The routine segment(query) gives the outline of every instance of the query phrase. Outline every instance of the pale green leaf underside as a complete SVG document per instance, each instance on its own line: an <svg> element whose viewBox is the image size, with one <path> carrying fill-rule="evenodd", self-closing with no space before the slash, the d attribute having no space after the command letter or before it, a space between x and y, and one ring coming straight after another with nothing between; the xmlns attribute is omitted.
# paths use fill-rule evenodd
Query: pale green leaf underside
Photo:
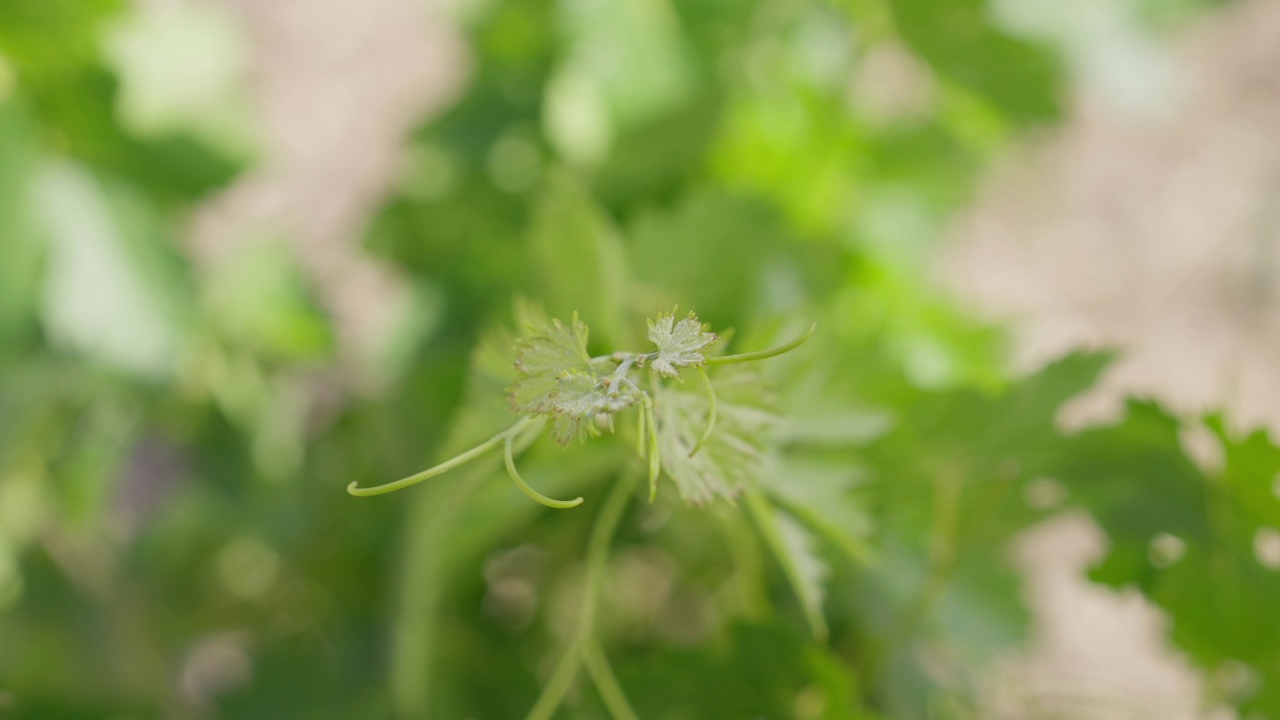
<svg viewBox="0 0 1280 720"><path fill-rule="evenodd" d="M710 409L707 396L700 391L663 386L655 396L654 410L663 471L673 479L684 501L700 504L718 497L733 499L743 490L755 484L763 468L764 457L763 444L768 431L775 424L776 416L758 404L762 395L759 377L750 372L724 375L717 384L721 387L718 420L715 431L696 454L689 456L703 437Z"/></svg>

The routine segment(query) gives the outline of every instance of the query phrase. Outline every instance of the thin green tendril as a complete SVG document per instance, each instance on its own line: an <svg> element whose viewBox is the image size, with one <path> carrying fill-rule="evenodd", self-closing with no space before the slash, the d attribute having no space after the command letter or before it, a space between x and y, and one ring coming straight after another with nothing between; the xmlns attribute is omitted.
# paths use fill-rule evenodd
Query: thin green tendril
<svg viewBox="0 0 1280 720"><path fill-rule="evenodd" d="M807 332L798 338L784 345L765 350L732 355L709 357L704 361L708 364L725 364L747 362L765 359L780 355L795 349L805 343L815 332L817 323L815 322L810 327Z"/></svg>
<svg viewBox="0 0 1280 720"><path fill-rule="evenodd" d="M533 420L529 418L522 418L510 427L471 449L431 468L393 482L369 488L359 488L357 482L349 483L347 490L350 495L361 497L376 496L400 490L439 475L480 456L524 430Z"/></svg>
<svg viewBox="0 0 1280 720"><path fill-rule="evenodd" d="M584 501L582 496L570 501L554 500L543 495L527 484L518 473L515 467L513 455L513 445L514 435L508 435L505 440L504 447L504 462L509 475L518 488L533 500L545 506L558 509L565 509L575 507Z"/></svg>

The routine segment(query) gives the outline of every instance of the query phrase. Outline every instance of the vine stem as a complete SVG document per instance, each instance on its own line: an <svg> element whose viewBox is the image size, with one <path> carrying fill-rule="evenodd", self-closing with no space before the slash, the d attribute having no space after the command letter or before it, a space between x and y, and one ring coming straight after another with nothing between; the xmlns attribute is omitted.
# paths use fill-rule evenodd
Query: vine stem
<svg viewBox="0 0 1280 720"><path fill-rule="evenodd" d="M610 545L639 475L628 473L615 484L602 506L591 533L587 548L587 566L578 624L573 638L559 661L542 693L525 720L550 720L559 706L581 669L593 643L598 602ZM614 680L612 688L602 689L602 694L615 691L621 697L621 690Z"/></svg>
<svg viewBox="0 0 1280 720"><path fill-rule="evenodd" d="M615 720L639 720L635 712L631 707L618 681L598 640L592 638L584 648L583 657L586 669L597 689L607 709Z"/></svg>
<svg viewBox="0 0 1280 720"><path fill-rule="evenodd" d="M510 427L471 449L444 462L415 474L390 483L368 488L359 488L357 481L349 484L347 490L350 495L361 497L374 496L393 492L416 484L441 474L478 457L517 435L534 421L527 417L519 420Z"/></svg>

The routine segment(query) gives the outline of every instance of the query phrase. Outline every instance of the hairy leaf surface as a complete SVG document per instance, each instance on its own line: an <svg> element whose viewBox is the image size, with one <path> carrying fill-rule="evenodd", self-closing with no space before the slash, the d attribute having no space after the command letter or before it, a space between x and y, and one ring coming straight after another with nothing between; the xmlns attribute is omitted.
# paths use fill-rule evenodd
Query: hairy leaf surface
<svg viewBox="0 0 1280 720"><path fill-rule="evenodd" d="M661 375L668 377L677 377L681 368L702 366L705 362L705 358L701 351L717 339L716 334L704 331L704 326L692 312L677 323L674 318L674 313L659 315L656 322L650 322L648 328L648 339L658 347L658 356L650 362L650 368Z"/></svg>

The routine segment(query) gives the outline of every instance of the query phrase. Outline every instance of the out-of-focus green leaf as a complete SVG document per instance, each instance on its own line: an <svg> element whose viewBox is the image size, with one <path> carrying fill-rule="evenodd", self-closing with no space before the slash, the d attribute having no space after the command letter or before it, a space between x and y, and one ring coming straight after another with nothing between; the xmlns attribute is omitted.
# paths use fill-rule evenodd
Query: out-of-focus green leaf
<svg viewBox="0 0 1280 720"><path fill-rule="evenodd" d="M681 104L693 90L694 80L689 51L684 47L678 17L669 2L660 0L642 5L624 0L604 0L600 2L570 2L561 4L561 25L569 39L567 57L548 83L544 105L544 125L549 138L569 163L591 166L604 159L611 147L617 130L637 126Z"/></svg>
<svg viewBox="0 0 1280 720"><path fill-rule="evenodd" d="M718 374L713 380L718 400L718 418L714 432L698 452L691 456L707 426L710 406L706 392L698 388L665 384L657 389L654 396L654 412L663 471L675 482L683 501L701 504L719 497L732 499L756 483L763 467L766 433L775 423L776 417L768 408L766 388L761 377L751 372L733 370Z"/></svg>
<svg viewBox="0 0 1280 720"><path fill-rule="evenodd" d="M785 513L775 510L761 493L749 491L745 498L746 504L761 535L779 563L802 609L805 618L815 639L821 642L825 641L829 632L823 609L825 594L824 586L830 570L825 562L817 553L816 541L805 528Z"/></svg>
<svg viewBox="0 0 1280 720"><path fill-rule="evenodd" d="M32 179L36 176L38 159L33 146L34 128L27 117L15 106L0 99L0 237L5 238L0 244L0 347L14 348L22 336L34 329L38 306L41 262L45 254L46 240L34 212Z"/></svg>
<svg viewBox="0 0 1280 720"><path fill-rule="evenodd" d="M1268 716L1280 716L1280 623L1272 600L1280 595L1280 500L1273 488L1280 466L1280 451L1263 431L1240 437L1228 431L1220 417L1210 418L1208 424L1224 453L1222 470L1203 470L1187 457L1180 442L1181 422L1151 403L1130 403L1125 419L1114 425L1087 430L1074 439L1054 475L1065 482L1075 501L1087 508L1110 538L1109 552L1090 573L1094 579L1116 587L1135 586L1171 616L1171 639L1198 664L1214 674L1243 669L1249 681L1217 689L1230 704Z"/></svg>
<svg viewBox="0 0 1280 720"><path fill-rule="evenodd" d="M638 213L628 227L629 247L633 270L637 279L668 291L653 304L658 307L679 304L694 309L718 329L743 320L757 302L763 290L757 279L771 263L779 265L795 242L780 215L761 202L720 190L701 188L689 192L671 207L651 208ZM735 272L721 272L723 259L732 256L735 260Z"/></svg>
<svg viewBox="0 0 1280 720"><path fill-rule="evenodd" d="M42 323L52 339L107 363L148 376L163 376L173 372L183 336L181 321L190 315L180 305L186 298L167 285L175 279L163 262L156 266L152 258L167 252L158 235L157 222L141 199L128 193L113 192L81 167L64 163L46 166L39 175L35 201L51 243L42 304Z"/></svg>
<svg viewBox="0 0 1280 720"><path fill-rule="evenodd" d="M870 546L873 523L864 499L855 493L857 471L846 462L785 459L769 467L769 472L763 473L761 485L772 499L817 535L844 553L849 560L862 563L869 560L873 552Z"/></svg>
<svg viewBox="0 0 1280 720"><path fill-rule="evenodd" d="M229 13L214 6L184 4L160 7L140 7L114 25L105 42L107 58L120 81L116 105L117 114L128 129L140 137L162 137L185 132L236 158L246 156L252 145L249 128L249 106L246 90L248 48Z"/></svg>
<svg viewBox="0 0 1280 720"><path fill-rule="evenodd" d="M240 163L185 135L173 133L142 140L126 132L115 118L116 80L100 63L101 33L125 6L117 0L12 0L0 6L0 52L10 59L17 76L17 94L41 122L47 141L90 166L125 177L161 201L189 200L229 181L240 168Z"/></svg>
<svg viewBox="0 0 1280 720"><path fill-rule="evenodd" d="M579 312L606 346L614 349L632 347L633 332L626 321L625 302L629 279L625 254L613 223L591 198L581 184L566 171L556 171L549 175L536 200L528 244L533 258L531 277L552 317L567 317Z"/></svg>
<svg viewBox="0 0 1280 720"><path fill-rule="evenodd" d="M632 130L619 132L611 152L593 174L592 185L601 200L612 209L642 207L654 200L671 196L677 191L688 176L700 171L718 128L724 99L708 89L697 93L682 105Z"/></svg>
<svg viewBox="0 0 1280 720"><path fill-rule="evenodd" d="M205 309L217 328L240 347L250 348L267 358L294 361L322 358L333 346L332 331L290 250L278 242L253 242L245 245L221 261L212 271L206 285Z"/></svg>
<svg viewBox="0 0 1280 720"><path fill-rule="evenodd" d="M929 672L920 666L922 654L948 670L944 692L959 697L998 650L1022 638L1027 622L1008 555L1011 539L1043 517L1044 509L1027 506L1022 489L1032 480L1049 472L1068 445L1055 425L1056 416L1066 401L1091 385L1110 359L1106 354L1073 354L997 393L963 391L920 393L914 398L900 398L895 408L897 420L891 432L867 444L859 454L868 477L863 500L875 515L877 553L856 596L865 635L876 649L877 687L892 714L909 717L922 716L928 704Z"/></svg>
<svg viewBox="0 0 1280 720"><path fill-rule="evenodd" d="M615 661L620 681L629 692L638 715L657 720L691 720L695 718L812 717L827 720L871 720L872 716L849 708L859 700L854 687L831 680L831 664L835 659L827 652L817 649L801 630L778 625L760 626L734 625L724 645L701 650L674 648L633 657L624 655ZM798 708L815 714L797 714Z"/></svg>
<svg viewBox="0 0 1280 720"><path fill-rule="evenodd" d="M1050 120L1061 114L1061 96L1065 86L1063 73L1056 59L1043 49L1008 36L991 26L984 0L891 0L896 25L903 37L937 72L990 101L1019 123Z"/></svg>
<svg viewBox="0 0 1280 720"><path fill-rule="evenodd" d="M91 62L97 55L99 33L106 22L126 6L121 0L13 0L0 7L0 44L9 58L26 73L35 73L43 77L48 73L58 73Z"/></svg>

